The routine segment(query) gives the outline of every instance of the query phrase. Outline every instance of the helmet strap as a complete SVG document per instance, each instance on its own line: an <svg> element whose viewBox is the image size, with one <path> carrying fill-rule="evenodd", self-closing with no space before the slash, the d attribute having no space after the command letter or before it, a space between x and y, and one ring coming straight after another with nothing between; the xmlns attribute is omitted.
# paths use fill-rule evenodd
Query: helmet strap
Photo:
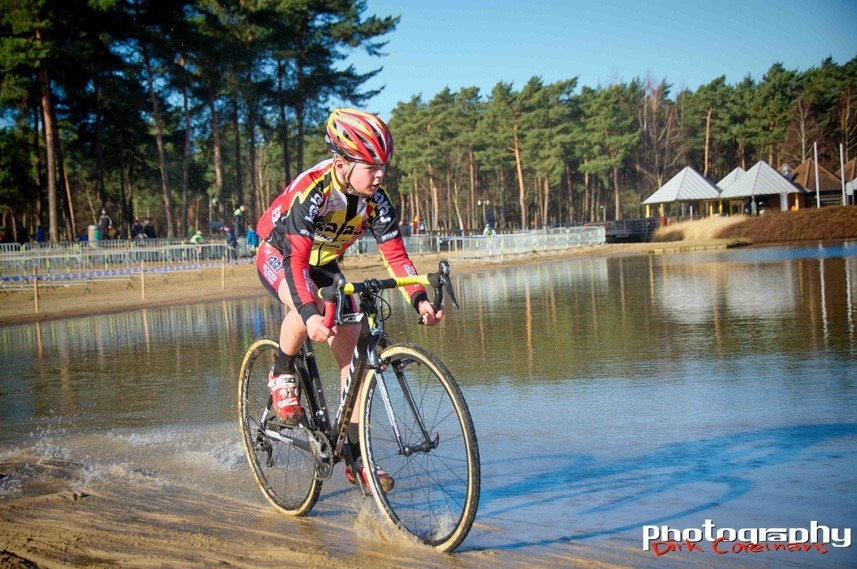
<svg viewBox="0 0 857 569"><path fill-rule="evenodd" d="M354 189L350 183L350 179L353 173L354 168L356 167L357 163L346 159L340 155L337 155L348 165L348 169L345 174L343 184L345 192L351 195L359 195Z"/></svg>

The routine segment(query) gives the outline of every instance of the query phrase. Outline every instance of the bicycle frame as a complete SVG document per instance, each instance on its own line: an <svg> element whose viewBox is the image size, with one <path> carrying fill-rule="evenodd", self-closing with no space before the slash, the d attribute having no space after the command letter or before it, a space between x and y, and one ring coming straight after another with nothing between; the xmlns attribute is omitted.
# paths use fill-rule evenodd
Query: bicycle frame
<svg viewBox="0 0 857 569"><path fill-rule="evenodd" d="M378 359L378 347L384 348L391 344L378 318L378 308L376 294L382 290L412 284L430 284L435 287L436 295L434 305L440 307L442 300L442 286L448 284L448 265L441 264L441 270L432 282L427 276L397 278L386 281L374 281L356 284L346 282L343 276L332 286L318 292L326 303L325 322L329 327L335 323L340 326L357 325L361 328L341 395L335 421L332 425L314 355L313 344L309 339L305 340L303 348L303 360L308 376L304 378L308 396L312 398L316 411L316 423L333 448L332 465L344 459L354 466L352 458L345 445L348 426L369 368L376 371L376 381L391 425L396 435L400 453L409 456L415 452L426 452L437 447L439 438L432 440L424 425L405 377L399 370L393 370L409 406L417 418L423 440L420 444L406 445L402 439L383 374L386 365ZM359 298L359 310L354 313L343 313L343 308L351 303L346 299L349 294L357 294ZM457 306L453 295L452 302Z"/></svg>

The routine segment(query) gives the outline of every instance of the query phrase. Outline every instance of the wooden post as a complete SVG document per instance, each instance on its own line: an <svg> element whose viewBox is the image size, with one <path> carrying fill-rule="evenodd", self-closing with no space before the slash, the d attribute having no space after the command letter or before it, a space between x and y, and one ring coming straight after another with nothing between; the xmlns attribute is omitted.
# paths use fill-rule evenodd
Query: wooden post
<svg viewBox="0 0 857 569"><path fill-rule="evenodd" d="M146 300L145 284L145 280L144 261L141 260L141 274L140 272L141 280L141 290L142 300Z"/></svg>
<svg viewBox="0 0 857 569"><path fill-rule="evenodd" d="M34 267L34 305L35 313L39 313L39 304L38 281L38 269Z"/></svg>

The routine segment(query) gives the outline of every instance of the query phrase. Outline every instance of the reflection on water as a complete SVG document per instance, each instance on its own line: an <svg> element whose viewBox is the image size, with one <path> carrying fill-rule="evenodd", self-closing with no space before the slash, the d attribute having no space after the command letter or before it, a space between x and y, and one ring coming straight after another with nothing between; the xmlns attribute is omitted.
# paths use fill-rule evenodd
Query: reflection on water
<svg viewBox="0 0 857 569"><path fill-rule="evenodd" d="M816 247L772 247L677 255L579 259L459 276L455 282L463 310L452 310L435 330L415 325L416 316L397 293L387 297L394 310L386 325L396 340L420 342L440 356L459 379L475 420L483 458L483 499L476 528L465 544L471 549L518 549L544 556L541 546L564 547L610 536L635 553L642 523L697 527L704 518L716 518L721 525L781 527L817 519L829 525L853 527L857 464L855 288L857 284L857 243L840 243ZM167 477L186 477L187 460L167 460L174 433L182 433L178 456L197 448L193 475L215 491L246 477L235 422L234 390L243 352L255 338L276 333L282 310L271 299L260 299L138 311L0 329L0 421L4 448L32 446L47 426L69 434L64 453L86 462L85 440L103 447L105 433L140 431L133 455L123 444L109 447L114 460L141 464ZM322 369L331 370L328 349L318 350ZM788 509L773 480L791 499ZM247 499L262 501L251 487ZM825 557L848 565L848 557ZM206 460L222 452L228 459Z"/></svg>

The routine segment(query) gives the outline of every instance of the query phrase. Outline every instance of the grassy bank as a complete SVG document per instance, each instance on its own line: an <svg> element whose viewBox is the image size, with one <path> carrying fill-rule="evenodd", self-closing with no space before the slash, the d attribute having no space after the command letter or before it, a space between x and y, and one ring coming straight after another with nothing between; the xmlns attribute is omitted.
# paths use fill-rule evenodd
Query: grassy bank
<svg viewBox="0 0 857 569"><path fill-rule="evenodd" d="M727 217L712 217L696 221L678 223L657 229L653 241L672 241L706 239L731 239L747 241L751 243L769 243L795 241L857 238L857 207L834 206L814 209L780 212L768 212L758 217L750 217L742 215Z"/></svg>

